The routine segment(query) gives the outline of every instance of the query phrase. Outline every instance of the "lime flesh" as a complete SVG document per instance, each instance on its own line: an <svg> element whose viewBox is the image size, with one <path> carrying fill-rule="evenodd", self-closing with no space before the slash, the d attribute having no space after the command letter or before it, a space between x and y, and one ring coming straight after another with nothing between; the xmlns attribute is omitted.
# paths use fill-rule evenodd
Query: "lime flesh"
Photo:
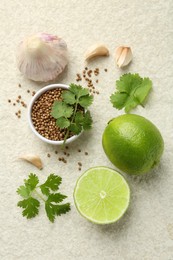
<svg viewBox="0 0 173 260"><path fill-rule="evenodd" d="M88 220L97 224L106 224L113 223L120 219L128 208L130 197L130 190L128 185L123 176L114 170L106 167L95 167L88 170L78 179L74 192L74 198L75 204L80 214Z"/></svg>

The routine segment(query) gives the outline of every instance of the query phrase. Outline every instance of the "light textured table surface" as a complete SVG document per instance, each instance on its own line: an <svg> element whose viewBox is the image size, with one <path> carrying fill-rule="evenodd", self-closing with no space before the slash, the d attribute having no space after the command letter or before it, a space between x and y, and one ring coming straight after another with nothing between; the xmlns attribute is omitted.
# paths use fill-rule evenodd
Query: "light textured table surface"
<svg viewBox="0 0 173 260"><path fill-rule="evenodd" d="M32 0L28 1L10 0L0 0L0 77L1 81L0 104L1 139L0 158L0 260L7 260L68 260L93 260L173 260L173 254L173 138L173 117L172 113L173 87L173 0L120 0L95 1L91 0L80 1L68 0ZM108 226L100 226L92 224L81 217L76 210L73 201L73 191L77 178L82 174L78 170L77 161L83 162L82 172L90 167L101 165L112 167L103 151L101 142L102 134L108 120L122 113L113 108L109 101L110 94L115 90L115 81L123 72L137 72L142 76L149 76L153 82L153 89L145 108L139 107L132 112L145 116L157 125L161 132L165 141L165 150L160 165L148 175L136 178L124 175L129 183L131 190L131 204L125 216L118 223ZM29 103L31 95L27 93L27 89L38 90L47 84L38 84L25 79L16 68L15 57L16 47L23 37L36 32L46 32L62 36L67 41L70 57L68 68L59 78L56 82L69 83L74 82L76 73L81 72L85 65L83 55L86 49L95 42L104 42L111 52L109 58L100 58L90 63L89 68L99 67L100 71L98 88L100 95L95 95L95 101L91 108L94 122L93 130L82 135L80 139L69 147L70 155L67 165L59 162L54 152L56 148L40 141L30 130L27 120L27 110L22 108L22 116L20 120L16 118L15 113L19 108L8 104L8 99L15 100L19 93L25 102ZM52 172L60 175L64 179L60 189L68 196L72 206L69 213L56 219L54 225L49 222L42 207L38 216L32 220L27 220L21 216L21 209L16 206L19 197L16 193L16 189L28 175L31 171L36 173L42 181ZM121 71L115 66L114 55L115 47L120 45L128 45L132 47L134 58L132 63L126 70ZM40 171L30 164L17 160L18 156L25 153L36 153L40 155L44 163L44 169ZM89 152L89 156L83 156L85 151ZM21 89L17 88L19 83L23 85ZM108 73L104 72L104 68L108 68ZM50 158L46 157L48 153L52 154ZM76 150L82 149L81 154Z"/></svg>

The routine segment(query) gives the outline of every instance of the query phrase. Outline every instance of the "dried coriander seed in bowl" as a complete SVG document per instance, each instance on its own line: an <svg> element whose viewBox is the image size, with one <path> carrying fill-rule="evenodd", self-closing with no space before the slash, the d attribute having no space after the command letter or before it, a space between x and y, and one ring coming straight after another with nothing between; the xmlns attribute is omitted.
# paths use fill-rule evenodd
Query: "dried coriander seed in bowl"
<svg viewBox="0 0 173 260"><path fill-rule="evenodd" d="M89 94L88 90L74 84L71 84L70 86L62 84L53 84L45 87L38 91L34 96L31 101L28 114L30 127L35 134L43 141L51 144L60 145L74 141L83 131L91 128L92 120L90 114L88 110L86 110L88 106L92 103L93 97Z"/></svg>

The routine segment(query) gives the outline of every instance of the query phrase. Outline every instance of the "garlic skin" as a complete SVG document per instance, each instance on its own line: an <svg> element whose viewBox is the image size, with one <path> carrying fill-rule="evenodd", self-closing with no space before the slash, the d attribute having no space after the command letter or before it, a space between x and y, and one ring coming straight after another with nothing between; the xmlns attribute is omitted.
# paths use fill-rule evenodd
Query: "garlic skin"
<svg viewBox="0 0 173 260"><path fill-rule="evenodd" d="M126 66L131 62L133 57L132 54L131 48L129 47L119 46L121 47L116 48L115 53L115 59L118 67L121 68Z"/></svg>
<svg viewBox="0 0 173 260"><path fill-rule="evenodd" d="M37 167L37 168L41 170L43 167L42 161L41 160L39 156L38 155L30 154L25 154L27 155L23 155L18 158L26 161L32 164Z"/></svg>
<svg viewBox="0 0 173 260"><path fill-rule="evenodd" d="M35 81L41 81L46 82L55 79L64 69L68 62L68 58L67 45L63 39L53 35L45 33L38 33L27 38L22 41L19 45L17 52L17 65L19 70L23 74L28 78Z"/></svg>
<svg viewBox="0 0 173 260"><path fill-rule="evenodd" d="M100 56L107 56L109 55L109 51L105 45L101 44L95 44L93 45L86 51L85 56L85 60L87 61L95 57Z"/></svg>

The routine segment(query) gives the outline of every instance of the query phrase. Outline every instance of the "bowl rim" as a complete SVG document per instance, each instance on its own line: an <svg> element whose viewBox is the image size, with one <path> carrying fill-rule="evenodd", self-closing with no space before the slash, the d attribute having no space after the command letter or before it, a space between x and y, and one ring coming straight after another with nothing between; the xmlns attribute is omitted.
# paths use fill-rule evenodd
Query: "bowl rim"
<svg viewBox="0 0 173 260"><path fill-rule="evenodd" d="M50 140L42 136L42 135L37 132L32 122L31 113L32 115L32 108L34 103L41 95L49 90L59 88L65 89L69 89L69 85L63 84L59 84L59 83L57 84L51 84L44 87L37 91L36 93L31 100L29 104L28 111L28 119L29 125L32 131L38 138L47 143L55 145L63 145L64 141L65 140L58 141ZM74 135L66 140L66 145L77 139L82 133L82 131L80 134L76 135Z"/></svg>

